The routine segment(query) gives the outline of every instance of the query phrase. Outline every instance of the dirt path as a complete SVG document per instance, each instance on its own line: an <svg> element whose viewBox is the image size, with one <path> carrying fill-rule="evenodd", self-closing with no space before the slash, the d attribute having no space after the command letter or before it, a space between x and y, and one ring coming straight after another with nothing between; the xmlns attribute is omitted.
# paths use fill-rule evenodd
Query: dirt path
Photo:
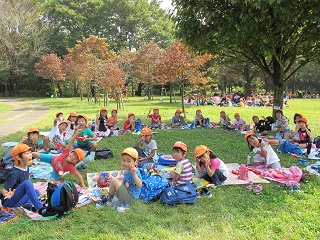
<svg viewBox="0 0 320 240"><path fill-rule="evenodd" d="M30 101L25 101L20 99L12 98L0 98L0 102L3 103L10 104L13 108L12 110L3 114L0 114L0 139L8 135L16 132L21 130L27 126L29 126L39 121L49 110L49 108L38 102Z"/></svg>

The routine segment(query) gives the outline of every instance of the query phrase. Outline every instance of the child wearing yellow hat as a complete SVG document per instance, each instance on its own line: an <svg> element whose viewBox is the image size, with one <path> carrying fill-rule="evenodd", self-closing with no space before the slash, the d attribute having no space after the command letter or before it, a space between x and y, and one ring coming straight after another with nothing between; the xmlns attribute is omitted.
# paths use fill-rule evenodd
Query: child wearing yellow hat
<svg viewBox="0 0 320 240"><path fill-rule="evenodd" d="M83 130L79 127L78 127L74 135L70 140L67 146L62 152L61 154L57 155L40 153L38 152L34 152L33 151L32 156L39 159L44 162L50 163L52 165L53 169L51 176L52 181L53 180L59 180L61 177L65 172L69 172L71 174L75 174L77 177L81 185L81 187L85 187L84 181L81 175L78 171L75 166L81 161L82 161L85 156L84 151L79 148L74 149L76 150L71 150L73 144L75 140Z"/></svg>
<svg viewBox="0 0 320 240"><path fill-rule="evenodd" d="M39 191L34 189L34 185L29 179L29 169L28 165L32 164L32 156L31 147L25 144L17 144L12 150L12 155L14 159L14 165L8 174L0 195L1 202L3 207L24 207L37 212L42 215L45 215L46 209L38 199Z"/></svg>

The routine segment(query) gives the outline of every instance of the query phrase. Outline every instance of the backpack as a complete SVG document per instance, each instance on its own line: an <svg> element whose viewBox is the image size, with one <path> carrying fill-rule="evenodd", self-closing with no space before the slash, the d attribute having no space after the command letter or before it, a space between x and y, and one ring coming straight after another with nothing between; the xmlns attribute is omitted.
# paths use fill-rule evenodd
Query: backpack
<svg viewBox="0 0 320 240"><path fill-rule="evenodd" d="M143 126L142 121L141 119L136 119L138 120L134 120L135 126L134 132L135 131L136 132L140 132L141 131Z"/></svg>
<svg viewBox="0 0 320 240"><path fill-rule="evenodd" d="M108 187L110 185L110 181L112 177L111 178L107 172L100 172L100 173L97 180L98 187L101 188Z"/></svg>
<svg viewBox="0 0 320 240"><path fill-rule="evenodd" d="M97 159L104 159L113 158L114 156L112 150L111 150L107 148L102 148L104 149L98 149L95 151L95 155L94 159L96 160Z"/></svg>
<svg viewBox="0 0 320 240"><path fill-rule="evenodd" d="M48 184L47 191L47 195L48 199L47 202L48 204L46 214L45 212L44 217L50 216L54 216L54 218L58 218L64 215L68 214L69 211L77 205L79 198L78 192L76 187L73 182L67 181L66 181L57 186L57 185L49 182Z"/></svg>
<svg viewBox="0 0 320 240"><path fill-rule="evenodd" d="M316 148L320 148L320 136L318 136L314 138L313 142L316 146Z"/></svg>
<svg viewBox="0 0 320 240"><path fill-rule="evenodd" d="M0 184L5 182L7 177L7 175L13 166L14 162L14 160L12 156L12 154L10 154L3 157L0 162Z"/></svg>
<svg viewBox="0 0 320 240"><path fill-rule="evenodd" d="M177 163L178 162L174 159L173 159L172 155L160 155L158 159L158 164L163 165L176 165Z"/></svg>
<svg viewBox="0 0 320 240"><path fill-rule="evenodd" d="M160 199L162 204L167 204L171 206L175 206L175 205L184 203L188 204L192 204L196 202L198 195L196 189L191 183L188 182L183 184L176 186L165 188L161 195Z"/></svg>
<svg viewBox="0 0 320 240"><path fill-rule="evenodd" d="M168 186L168 180L165 178L159 175L154 175L147 177L144 176L142 172L142 186L141 190L140 199L144 201L153 201L157 200L160 195L164 189Z"/></svg>
<svg viewBox="0 0 320 240"><path fill-rule="evenodd" d="M281 143L280 147L280 151L283 153L295 154L299 156L303 155L302 154L302 152L301 148L297 145L293 144L288 141L283 141L285 142Z"/></svg>

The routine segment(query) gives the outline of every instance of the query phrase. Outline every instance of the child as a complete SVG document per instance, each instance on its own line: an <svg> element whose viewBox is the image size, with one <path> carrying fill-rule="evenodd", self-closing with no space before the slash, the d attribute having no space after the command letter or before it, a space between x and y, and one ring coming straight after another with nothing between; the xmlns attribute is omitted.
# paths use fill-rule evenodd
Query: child
<svg viewBox="0 0 320 240"><path fill-rule="evenodd" d="M71 151L72 146L74 142L79 135L81 133L85 130L78 126L77 130L76 130L74 135L70 140L66 148L66 149L63 150L61 154L57 155L38 153L40 152L33 152L32 155L34 157L40 159L40 161L46 162L51 164L53 168L52 174L51 175L51 179L55 180L59 180L60 178L64 173L69 171L70 174L75 174L77 177L81 185L81 187L85 188L84 180L83 179L81 175L77 170L75 166L81 161L82 161L85 156L84 151L79 148L75 148L77 149Z"/></svg>
<svg viewBox="0 0 320 240"><path fill-rule="evenodd" d="M295 113L294 116L295 132L296 131L299 129L300 129L300 127L298 123L299 119L304 117L302 116L304 115L297 113ZM292 139L294 142L298 142L299 140L299 135L298 133L294 134L296 135L292 134Z"/></svg>
<svg viewBox="0 0 320 240"><path fill-rule="evenodd" d="M204 118L200 109L197 109L196 112L195 119L194 117L194 122L195 126L199 126L204 127L206 126L206 118Z"/></svg>
<svg viewBox="0 0 320 240"><path fill-rule="evenodd" d="M279 110L276 110L276 116L277 118L275 127L276 126L279 130L281 134L282 131L283 135L284 136L280 136L282 137L286 140L288 140L290 135L290 132L289 121L287 117L283 115L283 111L281 109L277 109Z"/></svg>
<svg viewBox="0 0 320 240"><path fill-rule="evenodd" d="M98 124L98 133L99 137L106 137L110 135L110 131L107 125L107 119L108 121L107 113L107 109L105 108L101 108L100 111L100 115L97 114L96 121L97 126Z"/></svg>
<svg viewBox="0 0 320 240"><path fill-rule="evenodd" d="M46 149L56 149L60 148L59 145L61 145L61 147L65 147L66 145L64 142L64 134L67 128L68 124L68 122L66 121L60 121L59 124L52 128L53 129L49 132L48 136L45 136L43 142L43 148Z"/></svg>
<svg viewBox="0 0 320 240"><path fill-rule="evenodd" d="M159 109L158 108L154 108L153 110L153 114L150 114L151 110L150 109L147 115L148 118L151 118L151 128L153 129L157 128L161 129L162 128L161 121L161 117L159 113Z"/></svg>
<svg viewBox="0 0 320 240"><path fill-rule="evenodd" d="M233 125L234 128L240 131L244 131L248 129L249 128L248 124L247 126L245 120L241 118L239 113L235 113L235 116L234 114L235 119Z"/></svg>
<svg viewBox="0 0 320 240"><path fill-rule="evenodd" d="M194 156L196 164L196 168L201 178L203 178L207 181L216 185L220 185L227 179L229 175L229 171L227 167L223 161L216 157L216 156L213 151L212 151L207 147L203 145L198 145L194 151Z"/></svg>
<svg viewBox="0 0 320 240"><path fill-rule="evenodd" d="M130 209L130 205L134 203L136 199L138 199L140 195L141 191L142 183L140 172L136 167L138 157L138 153L136 149L132 148L125 148L122 153L122 166L125 170L124 177L122 182L117 178L112 178L109 188L109 194L104 201L104 205L109 205L111 202L115 194L116 194L120 205L116 208L119 212L123 212Z"/></svg>
<svg viewBox="0 0 320 240"><path fill-rule="evenodd" d="M128 113L128 118L124 123L124 128L123 126L124 132L134 132L135 128L135 121L134 123L135 116L133 112L129 112L131 113Z"/></svg>
<svg viewBox="0 0 320 240"><path fill-rule="evenodd" d="M307 155L309 155L311 150L312 145L311 136L311 132L309 128L308 130L307 123L307 119L302 117L298 121L299 128L297 129L296 130L293 135L296 136L294 135L298 134L299 138L297 142L295 143L298 145L302 148L304 149L307 148Z"/></svg>
<svg viewBox="0 0 320 240"><path fill-rule="evenodd" d="M172 157L177 161L178 161L175 168L169 172L173 179L173 185L177 185L182 184L188 182L192 182L193 174L193 168L189 160L186 158L187 154L187 145L184 143L179 141L174 144L173 147Z"/></svg>
<svg viewBox="0 0 320 240"><path fill-rule="evenodd" d="M83 130L79 135L74 146L75 148L88 149L95 151L97 148L97 143L96 141L97 139L93 132L87 127L87 117L84 115L78 115L77 121L76 122L79 128Z"/></svg>
<svg viewBox="0 0 320 240"><path fill-rule="evenodd" d="M117 110L118 109L112 109L111 115L107 120L107 125L110 130L119 130L119 129L116 125L118 121Z"/></svg>
<svg viewBox="0 0 320 240"><path fill-rule="evenodd" d="M249 148L249 150L254 152L256 154L254 157L254 162L258 162L261 165L265 165L266 167L270 167L271 165L271 168L276 169L281 168L280 161L280 159L272 148L270 144L280 144L279 140L273 139L258 139L255 134L254 132L250 132L245 135L245 140L247 141Z"/></svg>
<svg viewBox="0 0 320 240"><path fill-rule="evenodd" d="M175 111L175 115L173 116L171 121L170 124L172 128L178 128L185 125L185 120L186 116L184 112L184 116L181 116L181 111L182 110L178 109Z"/></svg>
<svg viewBox="0 0 320 240"><path fill-rule="evenodd" d="M38 146L38 142L37 140L40 133L38 129L36 128L30 128L27 133L27 136L22 137L20 143L22 143L28 145L30 148L31 146L31 151L34 152L38 151L39 147Z"/></svg>
<svg viewBox="0 0 320 240"><path fill-rule="evenodd" d="M46 209L38 199L39 191L35 190L33 183L29 179L29 170L28 165L32 164L32 158L31 147L25 144L17 144L12 150L12 155L14 159L14 166L8 174L0 195L1 202L3 207L9 207L9 208L22 206L31 210L32 209L42 215L45 215Z"/></svg>
<svg viewBox="0 0 320 240"><path fill-rule="evenodd" d="M223 127L225 129L227 129L232 130L233 128L231 126L231 121L230 119L224 110L223 110L221 111L220 112L220 118L219 125Z"/></svg>
<svg viewBox="0 0 320 240"><path fill-rule="evenodd" d="M252 119L255 125L253 127L253 131L259 133L265 134L267 133L266 131L265 122L264 120L260 120L258 116L253 116Z"/></svg>
<svg viewBox="0 0 320 240"><path fill-rule="evenodd" d="M55 117L53 125L54 127L62 121L64 120L63 113L61 112L57 112L56 115L56 119Z"/></svg>
<svg viewBox="0 0 320 240"><path fill-rule="evenodd" d="M77 116L78 116L76 112L70 112L70 114L67 120L68 121L68 125L64 135L64 142L67 144L70 140L72 137L74 133L76 124Z"/></svg>
<svg viewBox="0 0 320 240"><path fill-rule="evenodd" d="M144 127L141 131L141 139L136 143L134 147L138 152L139 156L138 161L138 167L143 167L144 164L149 163L154 163L156 155L157 147L156 141L152 139L152 132L150 128ZM142 149L139 147L142 146Z"/></svg>

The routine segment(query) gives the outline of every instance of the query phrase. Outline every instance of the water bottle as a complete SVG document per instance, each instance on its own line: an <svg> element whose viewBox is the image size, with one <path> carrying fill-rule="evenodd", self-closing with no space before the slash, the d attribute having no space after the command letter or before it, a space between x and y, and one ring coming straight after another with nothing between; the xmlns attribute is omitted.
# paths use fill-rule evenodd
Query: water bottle
<svg viewBox="0 0 320 240"><path fill-rule="evenodd" d="M248 155L247 158L247 166L251 166L252 165L251 162L251 156Z"/></svg>
<svg viewBox="0 0 320 240"><path fill-rule="evenodd" d="M57 146L57 152L58 154L62 153L62 147L60 143L58 143Z"/></svg>

